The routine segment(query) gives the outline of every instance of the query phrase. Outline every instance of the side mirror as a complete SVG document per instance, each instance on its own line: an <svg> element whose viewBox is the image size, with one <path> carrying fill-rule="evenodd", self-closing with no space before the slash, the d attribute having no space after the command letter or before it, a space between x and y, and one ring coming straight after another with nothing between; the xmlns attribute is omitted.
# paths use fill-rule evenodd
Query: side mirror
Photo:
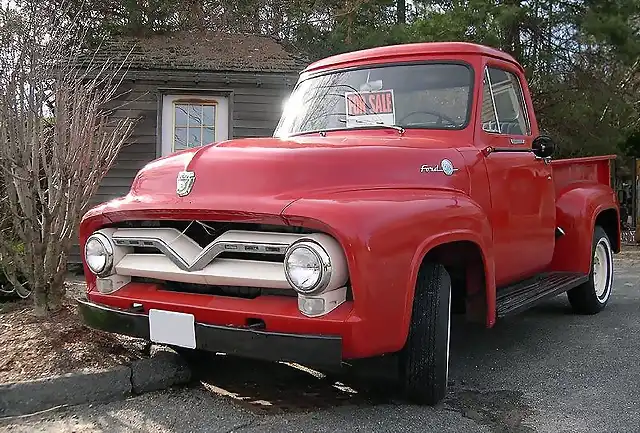
<svg viewBox="0 0 640 433"><path fill-rule="evenodd" d="M543 158L547 158L553 155L556 148L554 141L547 135L541 135L532 141L532 150L534 154L538 157Z"/></svg>

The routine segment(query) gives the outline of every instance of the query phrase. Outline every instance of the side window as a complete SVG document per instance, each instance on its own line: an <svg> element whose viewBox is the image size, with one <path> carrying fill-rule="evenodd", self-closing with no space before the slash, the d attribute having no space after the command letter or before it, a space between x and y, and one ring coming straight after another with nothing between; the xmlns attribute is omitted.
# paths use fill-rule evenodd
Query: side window
<svg viewBox="0 0 640 433"><path fill-rule="evenodd" d="M530 135L530 126L522 91L518 78L512 73L496 68L485 69L482 119L483 129L488 132L512 135Z"/></svg>
<svg viewBox="0 0 640 433"><path fill-rule="evenodd" d="M492 93L488 70L485 69L483 84L483 90L482 109L481 118L483 130L492 133L500 133L500 130L496 111Z"/></svg>

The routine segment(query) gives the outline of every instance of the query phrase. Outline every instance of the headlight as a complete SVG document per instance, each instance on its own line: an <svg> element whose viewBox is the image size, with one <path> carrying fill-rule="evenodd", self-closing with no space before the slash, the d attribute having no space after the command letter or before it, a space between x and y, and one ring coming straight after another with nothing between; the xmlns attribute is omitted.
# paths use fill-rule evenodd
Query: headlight
<svg viewBox="0 0 640 433"><path fill-rule="evenodd" d="M314 242L308 241L302 241L293 244L286 252L284 264L286 277L290 285L298 292L304 294L311 294L320 292L325 288L331 279L332 267L330 257L326 250Z"/></svg>
<svg viewBox="0 0 640 433"><path fill-rule="evenodd" d="M109 274L111 270L113 262L113 247L109 239L103 233L95 233L89 237L85 245L85 258L87 265L92 272L98 276L105 276Z"/></svg>

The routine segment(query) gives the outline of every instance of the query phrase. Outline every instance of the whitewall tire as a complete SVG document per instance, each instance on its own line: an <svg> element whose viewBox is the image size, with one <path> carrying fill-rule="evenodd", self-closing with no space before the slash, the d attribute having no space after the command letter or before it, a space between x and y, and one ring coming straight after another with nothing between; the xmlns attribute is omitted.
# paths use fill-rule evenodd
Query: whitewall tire
<svg viewBox="0 0 640 433"><path fill-rule="evenodd" d="M596 226L594 230L594 235L591 256L591 266L588 281L577 287L567 292L570 303L575 312L581 314L593 314L597 313L605 308L610 298L613 286L614 269L613 262L613 253L610 241L606 233L602 227Z"/></svg>

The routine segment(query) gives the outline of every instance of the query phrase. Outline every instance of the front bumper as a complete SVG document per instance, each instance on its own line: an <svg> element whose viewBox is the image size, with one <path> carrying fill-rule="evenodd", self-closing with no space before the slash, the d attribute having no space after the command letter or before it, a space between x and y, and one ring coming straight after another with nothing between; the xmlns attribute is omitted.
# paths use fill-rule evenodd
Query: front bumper
<svg viewBox="0 0 640 433"><path fill-rule="evenodd" d="M307 335L260 331L247 328L211 325L195 322L196 348L213 352L219 352L242 357L271 361L282 361L326 367L339 367L342 362L342 338L337 336ZM77 300L81 317L88 326L105 331L149 340L150 336L148 315L104 306L85 300Z"/></svg>

